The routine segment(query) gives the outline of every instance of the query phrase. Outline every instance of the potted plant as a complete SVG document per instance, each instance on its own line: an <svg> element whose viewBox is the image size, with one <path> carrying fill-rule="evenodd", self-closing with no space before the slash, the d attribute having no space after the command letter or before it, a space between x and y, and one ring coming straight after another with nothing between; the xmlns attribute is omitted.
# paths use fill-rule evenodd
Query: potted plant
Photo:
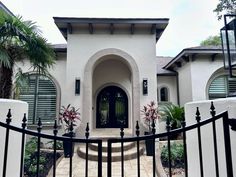
<svg viewBox="0 0 236 177"><path fill-rule="evenodd" d="M73 131L74 128L72 127L76 126L76 123L79 119L80 121L80 116L79 109L77 109L69 104L67 107L63 106L62 107L59 114L59 118L64 127L65 132L62 136L70 137L74 137L75 135L75 133ZM71 142L69 141L63 141L64 155L66 157L70 157L70 155L71 153L73 157L74 145L73 143L72 145L72 153L71 150Z"/></svg>
<svg viewBox="0 0 236 177"><path fill-rule="evenodd" d="M141 112L144 116L144 122L147 126L148 127L148 131L144 132L145 135L148 135L152 133L152 127L156 122L156 120L160 118L160 116L158 112L158 107L157 107L155 102L153 101L152 100L149 104L145 105L141 111ZM150 139L145 141L146 146L146 150L147 156L149 156L153 155L153 144L155 140Z"/></svg>

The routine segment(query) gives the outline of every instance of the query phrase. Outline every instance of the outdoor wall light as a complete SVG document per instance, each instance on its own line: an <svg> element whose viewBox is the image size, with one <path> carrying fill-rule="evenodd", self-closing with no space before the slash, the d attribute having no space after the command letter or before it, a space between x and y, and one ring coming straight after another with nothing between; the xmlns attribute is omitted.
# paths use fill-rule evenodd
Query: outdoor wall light
<svg viewBox="0 0 236 177"><path fill-rule="evenodd" d="M76 78L75 81L75 94L78 95L80 94L80 79Z"/></svg>
<svg viewBox="0 0 236 177"><path fill-rule="evenodd" d="M221 30L221 34L222 48L224 56L224 66L226 70L229 70L229 76L232 77L236 77L236 74L233 73L233 70L236 70L236 14L232 15L224 15L224 21L225 25Z"/></svg>
<svg viewBox="0 0 236 177"><path fill-rule="evenodd" d="M148 93L148 79L143 79L143 95L147 95Z"/></svg>

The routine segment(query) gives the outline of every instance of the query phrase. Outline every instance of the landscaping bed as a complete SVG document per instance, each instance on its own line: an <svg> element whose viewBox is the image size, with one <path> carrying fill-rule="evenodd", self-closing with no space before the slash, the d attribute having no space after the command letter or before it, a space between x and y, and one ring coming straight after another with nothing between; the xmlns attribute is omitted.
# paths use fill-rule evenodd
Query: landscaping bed
<svg viewBox="0 0 236 177"><path fill-rule="evenodd" d="M172 175L178 175L180 176L184 174L184 150L183 146L182 141L178 140L179 141L172 141L171 144L171 159ZM166 174L169 176L169 162L167 142L162 142L160 143L161 155L161 159L162 165Z"/></svg>
<svg viewBox="0 0 236 177"><path fill-rule="evenodd" d="M26 144L25 150L24 167L24 177L36 177L37 175L37 138L31 138ZM40 175L38 176L41 177L46 177L53 164L53 155L52 144L48 144L50 145L45 148L40 150L39 170ZM56 156L56 160L62 156L63 155L63 151L59 150L57 150ZM60 149L60 143L58 143L58 145L57 149ZM43 146L43 144L40 145Z"/></svg>

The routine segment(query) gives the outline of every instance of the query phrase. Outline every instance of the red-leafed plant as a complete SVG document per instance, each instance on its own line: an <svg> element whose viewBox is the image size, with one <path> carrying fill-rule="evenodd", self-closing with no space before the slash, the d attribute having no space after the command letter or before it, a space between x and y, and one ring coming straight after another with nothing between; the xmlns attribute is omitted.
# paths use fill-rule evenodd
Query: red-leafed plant
<svg viewBox="0 0 236 177"><path fill-rule="evenodd" d="M153 101L151 101L150 104L145 105L147 106L143 106L143 110L142 108L141 112L144 116L143 119L144 117L144 121L148 127L149 131L150 133L151 131L151 127L153 122L154 124L156 120L160 118L160 116L158 112L158 107L157 107L155 102Z"/></svg>
<svg viewBox="0 0 236 177"><path fill-rule="evenodd" d="M70 126L73 125L71 126L76 126L76 121L79 120L80 120L80 116L79 109L77 109L69 104L67 107L63 106L62 107L59 114L60 115L59 118L62 123L64 123L65 127L65 131L66 133L69 132Z"/></svg>

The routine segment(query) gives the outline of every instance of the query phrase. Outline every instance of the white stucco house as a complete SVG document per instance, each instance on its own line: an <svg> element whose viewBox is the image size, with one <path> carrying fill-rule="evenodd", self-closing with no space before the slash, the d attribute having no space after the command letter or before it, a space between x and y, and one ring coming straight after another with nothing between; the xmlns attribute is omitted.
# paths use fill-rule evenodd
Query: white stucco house
<svg viewBox="0 0 236 177"><path fill-rule="evenodd" d="M236 90L235 83L236 85L236 80L228 77L228 73L224 69L222 49L221 46L202 46L200 47L194 47L183 49L177 56L173 58L167 57L157 57L157 75L158 101L160 102L164 101L168 101L181 106L188 102L219 98L225 98L223 97L233 96Z"/></svg>
<svg viewBox="0 0 236 177"><path fill-rule="evenodd" d="M156 100L157 96L156 67L156 49L155 45L168 24L168 19L120 19L98 18L74 18L54 17L55 23L67 41L67 45L54 45L57 56L57 61L54 67L50 71L50 76L38 76L32 73L30 81L30 89L22 92L19 99L29 102L29 119L32 124L37 123L37 117L41 117L45 123L52 123L57 116L61 105L66 105L70 104L80 108L81 118L80 130L84 133L86 122L89 122L91 129L110 128L118 128L122 124L133 132L136 121L143 120L140 116L140 108L148 103L152 100ZM26 60L21 67L24 72L29 72L29 65Z"/></svg>
<svg viewBox="0 0 236 177"><path fill-rule="evenodd" d="M236 81L228 78L223 68L223 56L221 47L196 47L183 49L175 58L157 56L156 49L156 44L170 21L166 18L135 18L131 19L119 18L80 18L54 17L54 21L61 33L67 41L67 44L61 44L53 45L57 57L56 64L49 70L50 76L37 75L33 73L27 60L22 63L17 64L25 72L30 73L29 89L23 89L18 99L28 102L29 106L28 118L30 127L34 127L37 123L39 116L42 120L44 125L44 129L51 129L55 119L58 119L59 110L62 105L66 106L70 104L80 109L81 117L81 121L77 129L78 135L84 135L85 126L88 121L92 130L99 129L118 128L122 124L134 134L136 121L142 122L143 120L140 110L143 106L153 100L160 104L170 102L183 107L186 102L226 97L233 94L236 89ZM2 9L10 11L2 4ZM141 130L145 129L141 123Z"/></svg>

